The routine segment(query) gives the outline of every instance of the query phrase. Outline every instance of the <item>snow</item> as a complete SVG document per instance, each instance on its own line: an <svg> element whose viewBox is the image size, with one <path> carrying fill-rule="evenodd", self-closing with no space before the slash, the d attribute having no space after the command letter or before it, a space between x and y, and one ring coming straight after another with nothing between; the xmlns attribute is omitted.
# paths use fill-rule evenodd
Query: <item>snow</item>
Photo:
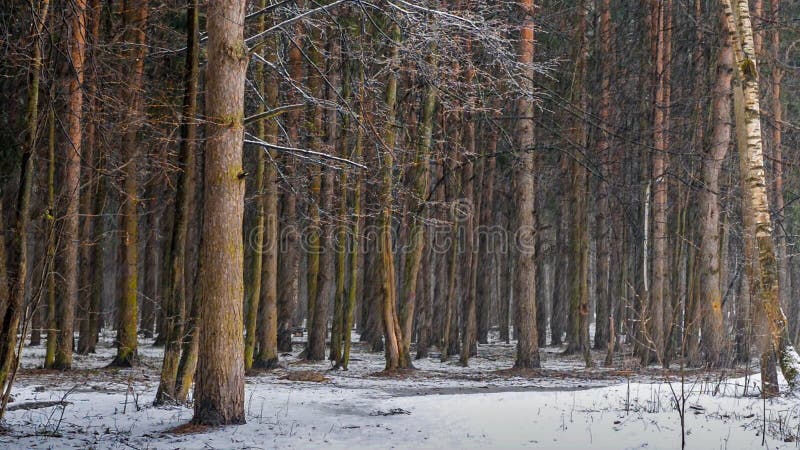
<svg viewBox="0 0 800 450"><path fill-rule="evenodd" d="M585 372L579 358L556 356L557 348L545 349L542 374L522 377L496 371L510 367L513 345L495 344L480 347L480 355L467 367L438 362L438 354L415 363L418 370L408 375L395 377L377 375L383 364L383 355L367 353L358 345L349 372L328 372L329 362L307 363L296 360L299 345L293 355L281 358L284 368L247 377L246 392L247 424L178 435L168 431L191 420L191 407L152 407L157 386L160 351L143 342L140 351L144 365L133 369L102 369L114 355L108 336L96 356L76 356L76 366L82 369L64 373L31 369L40 363L41 348L26 349L23 370L13 392L15 399L6 417L7 432L0 435L0 448L482 448L680 448L680 422L670 385L680 398L680 380L599 369ZM730 378L717 374L691 373L685 381L687 448L753 448L761 446L764 426L768 448L796 448L797 442L788 442L800 432L800 404L793 396L764 401L757 394L758 376ZM280 379L290 371L311 370L323 373L330 380L324 383L296 382ZM31 401L64 401L70 403L27 410L18 407Z"/></svg>

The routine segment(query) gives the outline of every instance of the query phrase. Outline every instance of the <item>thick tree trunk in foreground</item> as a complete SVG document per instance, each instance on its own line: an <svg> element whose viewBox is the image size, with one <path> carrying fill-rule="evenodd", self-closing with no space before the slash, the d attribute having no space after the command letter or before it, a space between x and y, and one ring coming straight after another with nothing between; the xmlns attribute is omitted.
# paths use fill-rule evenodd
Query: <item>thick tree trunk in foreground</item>
<svg viewBox="0 0 800 450"><path fill-rule="evenodd" d="M757 248L757 267L759 278L755 284L758 301L762 304L768 324L772 350L778 355L778 363L783 374L792 389L797 388L800 374L800 359L788 336L787 322L780 305L776 256L772 235L772 225L767 194L761 133L758 74L753 44L753 32L747 0L736 0L735 10L731 0L723 0L723 7L731 38L735 43L736 64L739 77L742 82L742 90L746 144L740 146L740 158L743 170L741 174L743 184L746 188L743 201L753 216L755 228L755 241ZM762 378L767 379L768 375L763 372L768 369L762 364Z"/></svg>
<svg viewBox="0 0 800 450"><path fill-rule="evenodd" d="M243 249L242 236L244 189L242 154L245 76L248 58L243 38L245 9L245 0L222 0L209 3L207 12L208 50L206 113L208 117L205 168L203 239L200 254L203 267L200 282L200 325L201 329L194 403L194 423L206 425L240 424L245 422L244 398L243 285Z"/></svg>
<svg viewBox="0 0 800 450"><path fill-rule="evenodd" d="M514 292L518 327L514 332L518 340L515 364L515 368L526 369L540 367L536 327L535 276L535 213L534 209L535 185L533 101L527 96L532 89L533 72L529 67L533 64L534 48L534 26L532 17L534 12L533 0L519 0L518 4L525 16L519 30L518 53L518 61L525 69L525 77L519 82L524 91L516 103L516 113L518 117L515 130L516 143L519 154L514 174L515 184L513 195L516 206L516 224L513 244L515 248Z"/></svg>

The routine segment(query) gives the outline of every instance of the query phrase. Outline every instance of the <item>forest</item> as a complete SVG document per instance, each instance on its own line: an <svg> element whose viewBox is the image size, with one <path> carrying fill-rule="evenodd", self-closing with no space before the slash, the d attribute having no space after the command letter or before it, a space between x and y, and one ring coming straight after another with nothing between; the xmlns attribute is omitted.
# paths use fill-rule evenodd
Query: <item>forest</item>
<svg viewBox="0 0 800 450"><path fill-rule="evenodd" d="M800 250L800 1L783 0L3 0L0 7L0 447L13 448L793 448L800 442Z"/></svg>

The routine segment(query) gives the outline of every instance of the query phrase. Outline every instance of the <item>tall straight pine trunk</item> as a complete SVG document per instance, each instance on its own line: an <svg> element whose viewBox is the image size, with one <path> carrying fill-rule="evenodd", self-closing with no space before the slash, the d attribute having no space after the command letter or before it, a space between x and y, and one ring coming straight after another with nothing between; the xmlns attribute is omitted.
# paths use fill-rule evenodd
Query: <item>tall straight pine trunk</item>
<svg viewBox="0 0 800 450"><path fill-rule="evenodd" d="M718 56L716 80L713 93L713 127L710 144L704 152L702 171L703 189L700 193L698 209L700 217L700 294L698 298L701 303L702 342L707 364L712 367L719 367L728 363L725 350L727 338L725 334L722 307L722 293L720 283L720 222L719 175L721 167L731 141L731 102L733 67L733 49L729 33L724 33L723 44Z"/></svg>
<svg viewBox="0 0 800 450"><path fill-rule="evenodd" d="M143 121L143 97L144 59L146 51L146 25L148 10L148 0L137 0L126 3L125 20L125 41L128 46L127 55L131 76L130 85L126 87L127 124L122 139L124 194L122 218L122 251L123 257L121 297L118 304L118 313L117 354L112 364L116 366L132 366L137 359L138 281L138 175L137 170L139 155L138 131Z"/></svg>
<svg viewBox="0 0 800 450"><path fill-rule="evenodd" d="M515 363L515 367L521 369L538 368L540 364L536 327L535 274L535 213L534 208L536 183L534 147L533 101L530 96L533 86L534 27L533 19L534 7L533 0L518 0L523 17L520 25L517 46L517 59L524 71L519 84L523 90L516 102L515 108L517 116L514 133L518 154L517 162L513 176L515 184L513 194L513 198L516 205L514 245L515 260L514 273L514 298L518 326L515 333L518 340Z"/></svg>
<svg viewBox="0 0 800 450"><path fill-rule="evenodd" d="M244 175L242 167L244 96L245 79L248 56L244 41L244 23L246 2L242 0L220 0L208 3L207 18L208 41L207 48L206 97L207 133L205 162L204 215L200 253L202 268L200 284L200 337L194 403L194 423L209 425L239 424L245 422L244 400L243 283L243 251L242 232L244 205Z"/></svg>
<svg viewBox="0 0 800 450"><path fill-rule="evenodd" d="M79 218L78 214L82 133L83 85L84 70L86 15L86 0L78 0L72 4L70 55L74 76L70 77L67 111L68 138L64 144L66 156L63 191L67 199L66 216L61 240L64 244L62 256L64 267L64 297L58 304L56 316L57 328L56 342L52 369L71 369L73 354L73 326L76 305L78 301L78 233Z"/></svg>

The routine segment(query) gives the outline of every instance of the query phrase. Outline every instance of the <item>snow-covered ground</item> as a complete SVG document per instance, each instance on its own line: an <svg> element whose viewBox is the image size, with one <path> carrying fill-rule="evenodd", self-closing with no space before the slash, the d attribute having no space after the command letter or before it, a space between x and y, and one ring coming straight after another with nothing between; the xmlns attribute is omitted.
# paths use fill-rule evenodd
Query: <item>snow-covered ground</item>
<svg viewBox="0 0 800 450"><path fill-rule="evenodd" d="M21 373L14 390L15 399L6 418L7 431L0 435L0 448L506 448L681 448L681 429L673 392L681 399L681 380L660 375L655 369L636 376L619 363L617 368L584 370L580 358L557 356L558 348L545 350L542 372L523 374L501 370L511 366L513 345L497 344L482 346L468 368L439 362L438 355L415 363L418 370L402 376L382 376L383 355L367 353L358 345L349 372L328 372L329 362L307 363L296 360L296 354L282 358L284 367L275 371L248 376L246 390L247 424L177 435L169 430L188 422L192 414L191 407L152 407L158 380L159 350L142 341L142 365L133 369L103 369L114 353L107 338L97 355L75 357L78 370L63 373L33 369L41 363L42 348L27 348ZM800 402L794 397L764 401L756 396L759 377L728 377L718 374L691 372L686 375L686 448L710 449L756 448L765 440L767 448L797 448L794 438L800 433ZM329 379L321 383L290 381L283 378L290 372L317 371ZM64 406L39 402L65 402Z"/></svg>

